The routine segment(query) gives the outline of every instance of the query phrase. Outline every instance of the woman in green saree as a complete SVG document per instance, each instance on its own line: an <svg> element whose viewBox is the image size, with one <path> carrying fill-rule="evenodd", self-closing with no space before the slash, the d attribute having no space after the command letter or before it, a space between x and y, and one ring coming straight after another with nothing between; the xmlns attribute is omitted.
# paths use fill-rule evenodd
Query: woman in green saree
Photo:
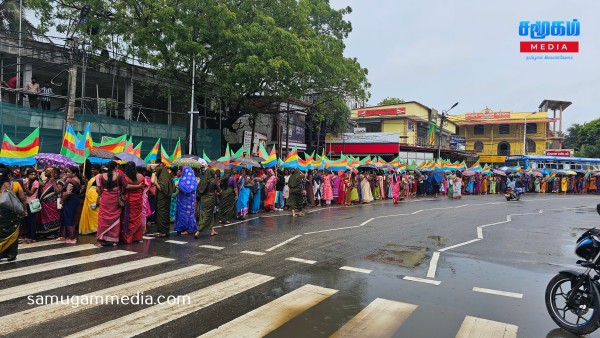
<svg viewBox="0 0 600 338"><path fill-rule="evenodd" d="M195 239L199 238L199 232L210 229L211 231L210 236L218 235L214 228L214 209L216 205L216 197L221 191L215 176L215 171L212 169L207 169L204 173L197 190L198 195L201 196L201 208L200 221L198 225L198 230L195 234Z"/></svg>

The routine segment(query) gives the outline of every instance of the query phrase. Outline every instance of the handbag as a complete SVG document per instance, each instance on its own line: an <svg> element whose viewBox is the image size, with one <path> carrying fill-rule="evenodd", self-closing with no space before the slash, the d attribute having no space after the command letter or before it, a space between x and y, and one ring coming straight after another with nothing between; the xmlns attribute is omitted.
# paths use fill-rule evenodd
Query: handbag
<svg viewBox="0 0 600 338"><path fill-rule="evenodd" d="M28 205L30 213L36 213L40 211L41 211L42 208L40 200L36 198L36 199L31 200Z"/></svg>
<svg viewBox="0 0 600 338"><path fill-rule="evenodd" d="M5 189L0 196L0 207L10 210L12 210L15 214L20 215L25 211L21 202L17 196L10 190Z"/></svg>
<svg viewBox="0 0 600 338"><path fill-rule="evenodd" d="M64 207L63 206L60 196L59 199L58 197L56 201L57 205L57 209L60 210Z"/></svg>

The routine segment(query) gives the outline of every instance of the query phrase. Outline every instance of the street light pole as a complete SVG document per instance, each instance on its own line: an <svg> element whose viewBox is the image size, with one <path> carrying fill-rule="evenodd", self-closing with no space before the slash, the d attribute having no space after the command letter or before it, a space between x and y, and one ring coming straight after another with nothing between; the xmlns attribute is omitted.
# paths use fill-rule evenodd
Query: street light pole
<svg viewBox="0 0 600 338"><path fill-rule="evenodd" d="M525 117L524 124L524 128L523 145L523 155L527 155L526 138L527 132L526 127L527 129L527 121L528 117L533 115L537 113L538 112L534 112L526 116Z"/></svg>
<svg viewBox="0 0 600 338"><path fill-rule="evenodd" d="M452 107L447 110L443 111L442 110L442 114L439 128L438 139L438 159L441 158L441 147L442 133L445 120L446 116L447 113L454 108L460 103L458 102L456 102Z"/></svg>

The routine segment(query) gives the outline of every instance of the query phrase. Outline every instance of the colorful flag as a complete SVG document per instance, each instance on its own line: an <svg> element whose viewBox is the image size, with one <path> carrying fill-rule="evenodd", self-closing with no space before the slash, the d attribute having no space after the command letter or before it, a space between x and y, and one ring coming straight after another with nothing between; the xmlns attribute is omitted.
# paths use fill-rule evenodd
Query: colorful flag
<svg viewBox="0 0 600 338"><path fill-rule="evenodd" d="M430 145L432 145L435 143L436 131L436 124L434 123L430 123L428 134L428 137Z"/></svg>
<svg viewBox="0 0 600 338"><path fill-rule="evenodd" d="M140 158L141 158L141 151L143 143L143 141L140 141L137 146L133 149L133 154Z"/></svg>
<svg viewBox="0 0 600 338"><path fill-rule="evenodd" d="M259 149L259 156L266 160L269 156L270 155L264 147L265 146L261 143L260 142Z"/></svg>
<svg viewBox="0 0 600 338"><path fill-rule="evenodd" d="M78 141L77 148L80 149L84 149L84 156L85 158L89 157L89 154L92 147L93 141L91 136L91 132L90 130L91 124L88 122L81 137L78 137Z"/></svg>
<svg viewBox="0 0 600 338"><path fill-rule="evenodd" d="M1 162L7 165L30 165L35 164L34 156L39 153L39 128L36 128L30 135L17 145L16 145L5 133L0 152L0 162Z"/></svg>
<svg viewBox="0 0 600 338"><path fill-rule="evenodd" d="M68 124L62 143L60 154L68 157L72 159L76 163L81 164L85 162L86 155L84 148L79 148L78 145L80 145L79 141L75 132L70 124Z"/></svg>
<svg viewBox="0 0 600 338"><path fill-rule="evenodd" d="M231 155L233 159L237 158L245 156L244 155L245 150L244 147L241 147L239 150L232 155Z"/></svg>
<svg viewBox="0 0 600 338"><path fill-rule="evenodd" d="M109 139L103 142L96 144L94 141L93 145L92 150L103 150L115 153L124 152L127 140L127 135L125 134L118 137Z"/></svg>
<svg viewBox="0 0 600 338"><path fill-rule="evenodd" d="M160 137L148 155L145 157L144 162L150 164L150 163L154 163L157 161L158 157L159 146L160 142Z"/></svg>
<svg viewBox="0 0 600 338"><path fill-rule="evenodd" d="M262 162L260 163L264 166L262 167L273 167L277 165L277 161L276 150L275 146L274 146L267 158Z"/></svg>
<svg viewBox="0 0 600 338"><path fill-rule="evenodd" d="M230 151L229 144L227 144L224 156L223 156L216 161L227 163L231 160L231 155Z"/></svg>
<svg viewBox="0 0 600 338"><path fill-rule="evenodd" d="M160 146L161 150L161 161L166 167L170 167L172 162L170 157L162 145Z"/></svg>
<svg viewBox="0 0 600 338"><path fill-rule="evenodd" d="M175 149L170 159L172 163L173 162L181 158L182 154L180 140L179 138L178 141L175 147Z"/></svg>
<svg viewBox="0 0 600 338"><path fill-rule="evenodd" d="M204 150L203 149L203 154L202 158L208 163L212 161L210 159L206 154Z"/></svg>

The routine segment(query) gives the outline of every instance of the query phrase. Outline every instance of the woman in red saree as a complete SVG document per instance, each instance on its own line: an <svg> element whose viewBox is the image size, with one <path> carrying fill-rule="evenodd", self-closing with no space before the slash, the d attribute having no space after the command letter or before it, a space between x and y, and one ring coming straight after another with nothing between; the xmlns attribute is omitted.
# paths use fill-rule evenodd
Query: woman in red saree
<svg viewBox="0 0 600 338"><path fill-rule="evenodd" d="M265 186L267 194L264 204L265 211L269 212L274 210L275 208L276 186L277 178L274 173L273 169L267 169L267 173L266 182Z"/></svg>
<svg viewBox="0 0 600 338"><path fill-rule="evenodd" d="M142 242L143 238L144 228L142 224L143 210L145 207L143 196L146 183L144 176L137 172L136 165L132 162L127 162L125 169L125 173L124 180L126 181L125 190L126 201L121 226L120 239L122 243L129 244L135 242Z"/></svg>
<svg viewBox="0 0 600 338"><path fill-rule="evenodd" d="M116 246L119 241L121 229L121 217L122 209L119 203L119 194L121 190L126 183L122 176L116 172L117 162L110 162L108 165L108 172L97 176L97 187L99 198L100 209L98 219L97 246Z"/></svg>
<svg viewBox="0 0 600 338"><path fill-rule="evenodd" d="M338 175L339 179L338 186L339 184L338 191L338 195L336 203L339 205L344 205L345 203L345 193L346 187L345 178L345 174L342 170L338 170Z"/></svg>

